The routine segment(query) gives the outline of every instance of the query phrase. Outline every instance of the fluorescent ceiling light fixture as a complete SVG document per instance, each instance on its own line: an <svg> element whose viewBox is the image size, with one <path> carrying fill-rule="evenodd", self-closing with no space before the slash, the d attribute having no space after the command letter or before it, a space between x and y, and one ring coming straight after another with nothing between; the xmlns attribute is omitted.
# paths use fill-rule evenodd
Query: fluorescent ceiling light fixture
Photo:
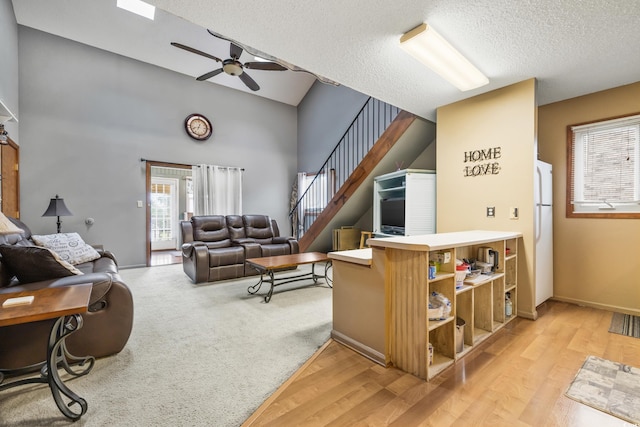
<svg viewBox="0 0 640 427"><path fill-rule="evenodd" d="M400 40L400 46L407 52L462 91L470 90L488 84L489 80L472 64L431 27L424 23L403 35Z"/></svg>
<svg viewBox="0 0 640 427"><path fill-rule="evenodd" d="M127 10L131 12L149 19L154 21L155 10L155 6L149 4L143 1L139 0L117 0L117 7Z"/></svg>

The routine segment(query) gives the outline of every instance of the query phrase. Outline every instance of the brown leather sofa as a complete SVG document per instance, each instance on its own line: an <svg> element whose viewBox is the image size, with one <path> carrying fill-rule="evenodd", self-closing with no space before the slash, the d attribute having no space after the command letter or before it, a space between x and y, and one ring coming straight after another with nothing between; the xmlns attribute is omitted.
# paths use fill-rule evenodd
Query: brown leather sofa
<svg viewBox="0 0 640 427"><path fill-rule="evenodd" d="M258 274L257 270L245 264L245 259L252 258L299 253L298 241L291 237L280 237L276 221L265 215L209 215L192 217L190 221L181 221L183 269L194 283L210 282Z"/></svg>
<svg viewBox="0 0 640 427"><path fill-rule="evenodd" d="M117 262L113 254L108 251L98 250L101 256L94 260L74 266L85 274L23 284L16 281L0 257L0 293L5 293L61 286L70 286L81 283L93 283L88 312L83 314L83 326L65 340L70 353L80 357L87 356L102 357L116 354L122 350L130 337L133 323L133 299L129 289L119 276ZM24 324L0 327L0 370L21 368L44 361L46 357L46 345L54 319ZM29 228L19 220L10 218L24 233L0 236L0 244L24 246L34 246Z"/></svg>

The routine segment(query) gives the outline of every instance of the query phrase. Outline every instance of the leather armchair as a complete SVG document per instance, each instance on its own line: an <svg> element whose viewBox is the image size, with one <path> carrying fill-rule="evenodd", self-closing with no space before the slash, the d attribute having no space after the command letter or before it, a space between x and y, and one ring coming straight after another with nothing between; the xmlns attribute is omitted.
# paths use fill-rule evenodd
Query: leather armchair
<svg viewBox="0 0 640 427"><path fill-rule="evenodd" d="M82 283L93 283L92 291L90 296L88 312L83 314L83 327L66 339L67 347L72 354L79 356L93 356L97 358L112 355L121 351L127 343L132 329L134 308L132 294L119 275L115 256L109 251L98 250L101 258L74 266L85 274L23 284L11 278L11 274L4 264L0 262L0 293L27 291L49 287L70 286ZM0 327L0 369L15 369L42 362L46 357L46 344L52 326L55 320L45 320L31 323ZM0 236L0 244L24 246L33 246L30 229L18 219L9 219L25 232L18 234Z"/></svg>

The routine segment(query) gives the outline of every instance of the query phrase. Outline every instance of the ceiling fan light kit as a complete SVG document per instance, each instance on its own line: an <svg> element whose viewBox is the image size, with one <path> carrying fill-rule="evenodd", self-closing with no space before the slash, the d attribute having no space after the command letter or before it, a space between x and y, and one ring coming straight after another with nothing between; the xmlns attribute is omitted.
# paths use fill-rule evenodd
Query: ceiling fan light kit
<svg viewBox="0 0 640 427"><path fill-rule="evenodd" d="M237 61L229 59L230 60L225 60L223 63L223 71L228 74L234 76L238 76L242 74L243 73L243 69L242 64Z"/></svg>
<svg viewBox="0 0 640 427"><path fill-rule="evenodd" d="M468 60L452 46L428 24L424 23L401 36L400 47L408 53L428 67L462 91L474 89L489 84L488 78L484 75Z"/></svg>

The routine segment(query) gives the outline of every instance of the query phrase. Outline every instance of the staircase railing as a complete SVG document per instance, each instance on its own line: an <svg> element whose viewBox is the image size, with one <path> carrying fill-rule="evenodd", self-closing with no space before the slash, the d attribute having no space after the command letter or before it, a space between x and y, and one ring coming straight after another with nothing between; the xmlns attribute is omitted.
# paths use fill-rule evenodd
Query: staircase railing
<svg viewBox="0 0 640 427"><path fill-rule="evenodd" d="M337 191L347 180L353 171L399 113L400 109L370 96L317 173L298 180L298 190L299 196L296 203L289 213L293 226L293 231L296 238L300 239L324 209Z"/></svg>

